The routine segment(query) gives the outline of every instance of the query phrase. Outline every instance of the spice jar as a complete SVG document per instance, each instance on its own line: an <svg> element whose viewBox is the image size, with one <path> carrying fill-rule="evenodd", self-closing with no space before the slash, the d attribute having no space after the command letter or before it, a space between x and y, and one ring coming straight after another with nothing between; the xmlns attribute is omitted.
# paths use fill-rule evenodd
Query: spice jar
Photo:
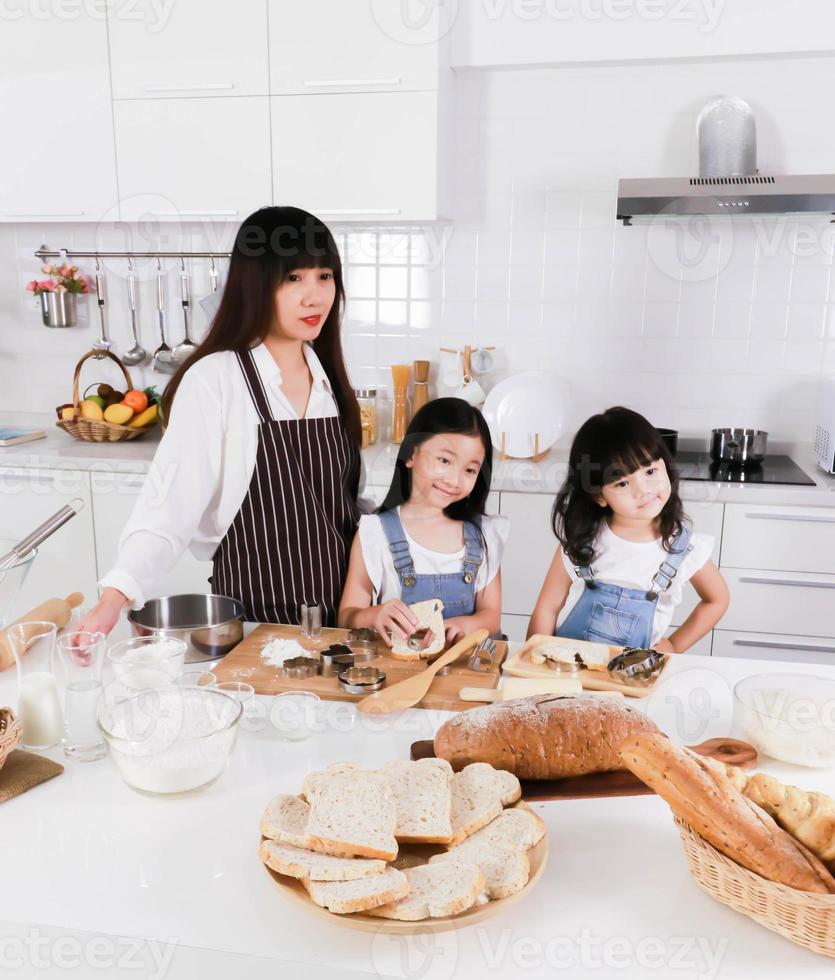
<svg viewBox="0 0 835 980"><path fill-rule="evenodd" d="M360 407L362 438L362 448L366 448L377 441L377 392L375 388L361 388L353 390Z"/></svg>

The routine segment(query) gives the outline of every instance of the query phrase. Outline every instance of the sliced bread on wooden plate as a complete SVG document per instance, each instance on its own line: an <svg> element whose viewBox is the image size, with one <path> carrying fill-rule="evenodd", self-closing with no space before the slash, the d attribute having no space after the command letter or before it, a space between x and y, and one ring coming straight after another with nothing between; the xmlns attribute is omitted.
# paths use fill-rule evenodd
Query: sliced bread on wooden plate
<svg viewBox="0 0 835 980"><path fill-rule="evenodd" d="M309 813L309 804L295 795L282 794L272 799L263 812L260 823L260 833L264 837L298 847L304 847L305 831Z"/></svg>
<svg viewBox="0 0 835 980"><path fill-rule="evenodd" d="M417 866L404 871L410 890L407 896L393 903L371 910L370 914L381 917L406 921L417 921L425 919L460 914L473 906L485 887L485 879L477 864L450 860L443 863Z"/></svg>
<svg viewBox="0 0 835 980"><path fill-rule="evenodd" d="M398 847L394 834L397 822L394 796L387 780L381 772L353 768L349 771L332 772L315 781L315 788L309 794L310 809L304 840L304 847L321 853L344 857L367 857L390 861L397 857Z"/></svg>
<svg viewBox="0 0 835 980"><path fill-rule="evenodd" d="M470 838L450 851L433 856L429 865L464 862L477 864L485 879L485 894L491 900L506 898L522 890L529 880L530 874L530 863L527 855L527 851L509 844L500 844Z"/></svg>
<svg viewBox="0 0 835 980"><path fill-rule="evenodd" d="M271 840L266 840L261 843L259 854L262 860L269 868L281 874L300 879L306 878L317 881L348 881L357 879L373 874L382 874L386 869L385 862L378 859L356 858L342 858L318 853Z"/></svg>
<svg viewBox="0 0 835 980"><path fill-rule="evenodd" d="M452 839L451 804L451 784L453 777L452 767L445 760L427 759L416 762L397 760L385 764L381 771L387 780L394 796L397 815L395 837L400 842L423 843L449 843Z"/></svg>
<svg viewBox="0 0 835 980"><path fill-rule="evenodd" d="M364 911L397 901L409 894L409 884L405 874L398 870L390 868L380 874L369 875L353 881L337 882L324 882L307 879L301 879L313 902L333 913L346 914Z"/></svg>
<svg viewBox="0 0 835 980"><path fill-rule="evenodd" d="M514 803L521 797L521 786L518 779L510 772L495 769L487 763L476 762L469 765L453 776L451 809L452 833L451 845L459 844L501 814L504 806Z"/></svg>

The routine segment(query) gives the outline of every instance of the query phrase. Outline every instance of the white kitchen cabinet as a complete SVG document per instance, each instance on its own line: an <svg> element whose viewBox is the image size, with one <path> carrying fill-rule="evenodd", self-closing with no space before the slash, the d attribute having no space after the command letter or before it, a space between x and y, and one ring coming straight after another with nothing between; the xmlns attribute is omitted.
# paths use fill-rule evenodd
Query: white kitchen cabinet
<svg viewBox="0 0 835 980"><path fill-rule="evenodd" d="M19 595L8 610L8 619L13 620L47 599L66 596L75 590L84 594L84 608L92 605L98 597L90 487L88 473L72 470L4 469L0 470L0 537L18 541L75 498L81 498L84 508L40 546Z"/></svg>
<svg viewBox="0 0 835 980"><path fill-rule="evenodd" d="M722 553L722 566L753 569L765 569L817 573L832 573L835 568L835 508L778 507L735 504L727 506Z"/></svg>
<svg viewBox="0 0 835 980"><path fill-rule="evenodd" d="M132 474L92 473L91 480L96 549L96 560L100 578L113 567L117 558L119 538L130 515L144 480L144 474ZM171 571L159 577L149 598L166 595L189 593L206 593L210 591L209 580L212 570L212 562L198 560L187 551Z"/></svg>
<svg viewBox="0 0 835 980"><path fill-rule="evenodd" d="M714 632L713 657L729 657L760 660L794 661L800 664L816 664L835 665L835 640L830 636L803 636L799 635L749 632L716 629Z"/></svg>
<svg viewBox="0 0 835 980"><path fill-rule="evenodd" d="M131 4L130 17L120 4L109 6L108 31L114 99L140 99L181 97L266 95L268 91L267 0L236 0L235 4L212 0L177 0L171 3L161 3L157 0L136 0Z"/></svg>
<svg viewBox="0 0 835 980"><path fill-rule="evenodd" d="M710 534L714 539L714 544L710 559L718 566L720 562L720 556L723 538L724 505L715 503L686 501L683 508L692 522L692 529L694 533ZM684 586L682 601L676 608L673 615L672 626L679 626L685 621L700 600L692 584L688 583Z"/></svg>
<svg viewBox="0 0 835 980"><path fill-rule="evenodd" d="M380 221L431 220L441 217L446 207L446 191L439 160L441 132L437 92L382 93L305 96L299 95L271 97L273 181L275 203L293 204L313 212L327 221L375 220Z"/></svg>
<svg viewBox="0 0 835 980"><path fill-rule="evenodd" d="M269 108L267 97L160 99L115 102L114 110L121 219L126 221L147 219L182 220L206 218L238 224L247 214L269 203L272 197L270 166Z"/></svg>
<svg viewBox="0 0 835 980"><path fill-rule="evenodd" d="M726 629L785 634L801 631L807 636L835 635L835 574L811 573L749 569L723 568L723 573L730 592L730 605L720 624Z"/></svg>
<svg viewBox="0 0 835 980"><path fill-rule="evenodd" d="M431 42L440 37L444 13L442 4L421 4L418 18L410 25L408 6L387 0L307 0L303 3L289 3L284 0L271 0L269 7L270 91L275 94L312 94L325 92L426 90L438 88L439 45Z"/></svg>
<svg viewBox="0 0 835 980"><path fill-rule="evenodd" d="M25 12L26 5L11 5L25 9L6 10L0 30L0 102L3 108L4 147L0 159L0 222L70 221L75 222L97 221L116 204L117 194L105 20L93 15L91 8L80 5L73 16L38 16Z"/></svg>

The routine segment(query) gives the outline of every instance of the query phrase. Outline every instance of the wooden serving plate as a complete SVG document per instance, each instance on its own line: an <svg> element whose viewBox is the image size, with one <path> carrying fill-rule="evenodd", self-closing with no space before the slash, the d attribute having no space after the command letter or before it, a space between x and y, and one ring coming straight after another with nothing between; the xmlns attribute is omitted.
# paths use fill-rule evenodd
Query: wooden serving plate
<svg viewBox="0 0 835 980"><path fill-rule="evenodd" d="M389 919L364 913L340 914L333 913L315 904L301 883L297 879L282 875L263 865L281 893L290 901L305 908L323 921L360 931L397 935L429 930L434 932L447 931L477 924L491 918L520 901L533 889L541 877L548 859L547 832L540 842L527 852L531 870L529 879L525 887L515 894L506 898L493 900L484 905L476 906L458 915L424 919L416 921L404 921ZM445 850L444 845L405 845L400 845L398 857L392 864L397 867L407 867L424 863L432 856ZM518 801L513 808L531 809L526 803Z"/></svg>
<svg viewBox="0 0 835 980"><path fill-rule="evenodd" d="M628 770L622 770L553 780L520 780L523 801L538 802L562 799L580 799L645 795L654 795L654 791ZM724 739L712 739L689 748L703 756L710 757L747 769L753 768L757 760L757 750L750 744L740 740L728 738ZM411 760L435 757L433 740L420 740L411 745Z"/></svg>
<svg viewBox="0 0 835 980"><path fill-rule="evenodd" d="M269 695L293 691L309 691L326 700L358 703L364 695L353 695L344 691L335 675L317 675L304 679L288 678L280 668L269 665L261 658L261 650L272 638L293 639L303 647L306 655L317 657L320 651L335 643L347 643L349 630L325 627L317 641L307 639L297 625L260 624L213 669L218 681L241 681L251 684L258 694ZM415 707L438 710L459 711L474 707L473 703L461 701L458 696L460 690L465 687L496 688L500 678L501 665L507 653L507 643L498 641L493 665L490 671L473 671L467 667L467 658L465 654L449 668L449 673L435 678L429 691ZM378 667L386 673L388 687L426 669L428 661L403 661L392 658L383 641L379 640L376 647L376 657L361 665Z"/></svg>

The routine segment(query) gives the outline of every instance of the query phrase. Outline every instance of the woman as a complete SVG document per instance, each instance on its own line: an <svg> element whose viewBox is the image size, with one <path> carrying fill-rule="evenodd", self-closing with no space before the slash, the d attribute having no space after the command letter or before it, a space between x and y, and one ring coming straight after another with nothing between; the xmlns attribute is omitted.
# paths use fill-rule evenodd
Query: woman
<svg viewBox="0 0 835 980"><path fill-rule="evenodd" d="M198 558L213 558L212 591L242 600L247 621L299 623L299 604L323 606L323 623L334 626L358 515L361 429L359 411L341 354L340 325L344 294L340 257L328 227L309 213L293 207L267 207L252 214L238 229L221 303L206 338L170 381L162 402L168 426L120 543L116 566L103 579L100 601L81 620L77 629L111 631L125 606L137 609L188 546Z"/></svg>

